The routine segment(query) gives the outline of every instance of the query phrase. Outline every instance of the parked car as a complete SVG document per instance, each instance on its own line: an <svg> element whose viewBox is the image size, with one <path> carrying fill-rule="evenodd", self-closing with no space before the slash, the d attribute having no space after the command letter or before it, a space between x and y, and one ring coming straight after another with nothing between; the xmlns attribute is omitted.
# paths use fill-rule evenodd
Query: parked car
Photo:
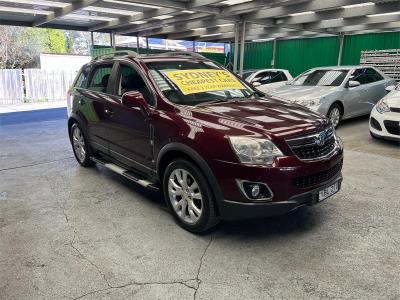
<svg viewBox="0 0 400 300"><path fill-rule="evenodd" d="M378 138L382 138L400 141L400 83L396 86L392 85L387 87L386 89L389 93L376 104L371 112L369 125L371 136Z"/></svg>
<svg viewBox="0 0 400 300"><path fill-rule="evenodd" d="M342 179L341 172L343 156L343 147L328 119L301 106L267 98L218 64L195 53L175 54L164 54L142 57L135 53L117 53L113 55L103 56L83 66L71 89L73 103L69 112L68 127L71 143L76 159L82 166L87 167L97 163L149 189L162 190L167 203L179 225L192 232L202 232L215 225L221 220L269 216L286 213L304 205L311 206L324 200L340 189Z"/></svg>
<svg viewBox="0 0 400 300"><path fill-rule="evenodd" d="M293 79L293 78L289 71L284 69L263 69L261 70L248 70L244 72L242 77L245 81L250 83L259 90L263 92L268 92L273 90L281 86L285 85L286 82Z"/></svg>
<svg viewBox="0 0 400 300"><path fill-rule="evenodd" d="M284 100L303 105L329 118L334 127L338 126L341 120L347 119L363 115L369 114L374 106L386 93L385 87L395 84L395 80L389 77L373 67L359 66L339 66L337 67L332 67L314 68L303 73L290 82L286 85L267 94L270 96L277 97Z"/></svg>

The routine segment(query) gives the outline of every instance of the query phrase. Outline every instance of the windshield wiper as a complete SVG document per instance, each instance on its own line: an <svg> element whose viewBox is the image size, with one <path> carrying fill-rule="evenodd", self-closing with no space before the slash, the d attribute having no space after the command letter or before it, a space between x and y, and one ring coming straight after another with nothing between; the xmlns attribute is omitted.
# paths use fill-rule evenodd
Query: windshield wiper
<svg viewBox="0 0 400 300"><path fill-rule="evenodd" d="M215 99L217 100L212 100L203 102L198 104L195 105L197 106L206 105L219 103L228 102L229 99Z"/></svg>

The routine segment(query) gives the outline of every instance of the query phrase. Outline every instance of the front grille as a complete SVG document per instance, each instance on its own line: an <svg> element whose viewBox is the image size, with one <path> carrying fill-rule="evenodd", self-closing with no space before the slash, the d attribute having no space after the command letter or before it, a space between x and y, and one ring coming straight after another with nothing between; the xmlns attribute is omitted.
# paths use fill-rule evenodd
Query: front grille
<svg viewBox="0 0 400 300"><path fill-rule="evenodd" d="M343 161L341 161L333 167L327 170L307 176L298 177L293 180L296 187L302 189L311 187L325 182L336 176L341 170L342 168Z"/></svg>
<svg viewBox="0 0 400 300"><path fill-rule="evenodd" d="M392 112L400 113L400 108L391 107L390 110Z"/></svg>
<svg viewBox="0 0 400 300"><path fill-rule="evenodd" d="M391 134L396 135L400 135L400 123L399 121L395 121L385 120L384 123L386 130Z"/></svg>
<svg viewBox="0 0 400 300"><path fill-rule="evenodd" d="M298 138L294 139L287 140L287 143L293 152L299 159L306 160L312 160L327 157L335 150L335 142L336 142L333 128L330 127L317 134L312 135Z"/></svg>

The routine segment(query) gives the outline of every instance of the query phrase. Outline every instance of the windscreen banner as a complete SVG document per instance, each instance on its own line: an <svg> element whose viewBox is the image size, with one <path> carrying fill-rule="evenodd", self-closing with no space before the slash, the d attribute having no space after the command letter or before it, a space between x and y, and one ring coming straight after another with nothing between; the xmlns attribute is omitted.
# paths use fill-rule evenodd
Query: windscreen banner
<svg viewBox="0 0 400 300"><path fill-rule="evenodd" d="M242 83L232 74L227 71L223 70L205 69L191 69L187 70L183 70L169 71L164 73L179 89L184 95L206 92L211 91L219 91L237 89L245 89Z"/></svg>

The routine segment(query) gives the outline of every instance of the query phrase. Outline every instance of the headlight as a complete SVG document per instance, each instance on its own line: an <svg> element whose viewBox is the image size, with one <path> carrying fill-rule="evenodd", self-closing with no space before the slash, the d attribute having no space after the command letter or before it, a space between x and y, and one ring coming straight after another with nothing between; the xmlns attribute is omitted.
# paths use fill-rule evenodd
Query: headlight
<svg viewBox="0 0 400 300"><path fill-rule="evenodd" d="M321 98L313 98L311 99L295 100L294 102L301 105L308 107L315 106L319 105L321 101Z"/></svg>
<svg viewBox="0 0 400 300"><path fill-rule="evenodd" d="M390 112L390 109L388 105L387 104L386 99L382 99L377 103L376 108L376 109L379 113L384 114L382 113Z"/></svg>
<svg viewBox="0 0 400 300"><path fill-rule="evenodd" d="M233 149L238 158L240 162L244 163L255 164L273 164L275 157L283 156L282 152L271 141L267 139L263 139L247 137L235 136L231 136L229 139Z"/></svg>

